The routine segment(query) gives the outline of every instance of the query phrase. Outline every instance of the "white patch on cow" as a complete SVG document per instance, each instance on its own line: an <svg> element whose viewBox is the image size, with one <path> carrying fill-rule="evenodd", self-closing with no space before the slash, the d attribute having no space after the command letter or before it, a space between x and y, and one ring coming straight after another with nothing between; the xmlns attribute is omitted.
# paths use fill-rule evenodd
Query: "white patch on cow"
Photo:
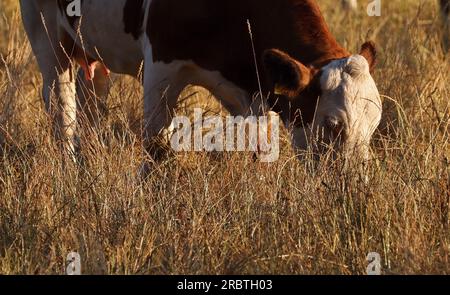
<svg viewBox="0 0 450 295"><path fill-rule="evenodd" d="M333 144L335 150L347 153L355 152L364 159L368 159L369 142L381 119L382 109L380 96L374 81L370 73L367 60L358 54L351 57L334 61L322 69L321 83L322 93L318 103L314 121L306 130L302 128L292 128L292 140L295 148L306 150L310 144L315 152L319 152ZM340 143L330 128L328 122L335 122L342 125L342 132L338 135L346 138Z"/></svg>

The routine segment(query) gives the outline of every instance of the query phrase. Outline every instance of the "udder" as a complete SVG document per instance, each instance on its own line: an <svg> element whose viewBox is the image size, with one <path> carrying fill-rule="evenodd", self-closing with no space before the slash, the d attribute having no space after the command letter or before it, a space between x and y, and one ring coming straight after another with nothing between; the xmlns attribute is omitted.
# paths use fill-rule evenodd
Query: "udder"
<svg viewBox="0 0 450 295"><path fill-rule="evenodd" d="M98 60L93 58L85 53L84 51L77 47L75 50L74 59L77 64L83 69L85 75L85 79L88 81L92 81L95 77L95 71L100 68L105 76L109 76L110 72L110 71L106 65L102 62Z"/></svg>

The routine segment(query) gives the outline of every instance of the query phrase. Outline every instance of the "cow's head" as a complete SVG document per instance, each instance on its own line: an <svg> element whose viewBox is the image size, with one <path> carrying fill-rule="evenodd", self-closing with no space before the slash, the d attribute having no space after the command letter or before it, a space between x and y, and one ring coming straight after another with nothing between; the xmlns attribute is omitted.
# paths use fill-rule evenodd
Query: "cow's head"
<svg viewBox="0 0 450 295"><path fill-rule="evenodd" d="M380 96L371 74L376 61L376 50L373 43L368 42L363 45L360 53L349 57L332 61L320 69L306 66L285 53L276 49L267 50L264 55L265 69L274 86L274 91L280 100L288 101L289 107L289 114L280 114L291 127L293 148L306 150L310 146L316 154L323 154L331 150L337 153L352 154L367 160L369 153L369 143L374 132L380 123L382 111Z"/></svg>

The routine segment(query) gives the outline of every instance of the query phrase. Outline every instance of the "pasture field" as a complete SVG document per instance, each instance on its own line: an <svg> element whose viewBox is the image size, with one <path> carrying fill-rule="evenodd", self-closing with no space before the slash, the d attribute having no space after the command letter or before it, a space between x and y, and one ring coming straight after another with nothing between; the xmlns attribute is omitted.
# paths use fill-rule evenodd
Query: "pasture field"
<svg viewBox="0 0 450 295"><path fill-rule="evenodd" d="M143 182L136 176L141 160L141 88L132 78L112 76L114 86L108 101L108 115L98 130L83 131L83 162L66 164L51 136L51 130L40 93L41 78L23 30L16 0L1 0L0 5L0 257L0 274L65 274L66 255L73 250L80 253L84 274L366 274L366 255L372 251L381 255L383 274L450 274L450 136L449 63L440 45L440 26L436 1L428 0L383 1L382 17L368 17L364 7L353 14L344 13L335 0L318 0L328 23L340 43L355 53L366 39L375 39L379 50L379 61L374 76L384 100L383 121L372 144L374 158L364 173L321 167L312 170L312 162L297 160L284 130L279 161L271 164L255 162L251 153L188 153L171 155ZM179 112L187 112L194 105L207 105L213 113L221 109L209 94L198 88L185 90Z"/></svg>

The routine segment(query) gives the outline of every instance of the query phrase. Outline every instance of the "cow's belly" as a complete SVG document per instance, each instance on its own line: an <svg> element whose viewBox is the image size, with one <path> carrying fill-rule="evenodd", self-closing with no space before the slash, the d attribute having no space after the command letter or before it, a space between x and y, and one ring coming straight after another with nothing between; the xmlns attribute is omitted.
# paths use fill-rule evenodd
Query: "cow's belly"
<svg viewBox="0 0 450 295"><path fill-rule="evenodd" d="M77 37L77 42L79 47L85 50L88 55L103 62L112 72L137 76L143 59L142 47L140 41L135 40L131 34L125 33L123 19L123 8L125 4L125 0L114 1L114 5L111 5L111 0L96 0L94 1L85 1L83 5L83 10L81 22L81 30L82 40ZM67 23L65 23L65 28L70 30Z"/></svg>

